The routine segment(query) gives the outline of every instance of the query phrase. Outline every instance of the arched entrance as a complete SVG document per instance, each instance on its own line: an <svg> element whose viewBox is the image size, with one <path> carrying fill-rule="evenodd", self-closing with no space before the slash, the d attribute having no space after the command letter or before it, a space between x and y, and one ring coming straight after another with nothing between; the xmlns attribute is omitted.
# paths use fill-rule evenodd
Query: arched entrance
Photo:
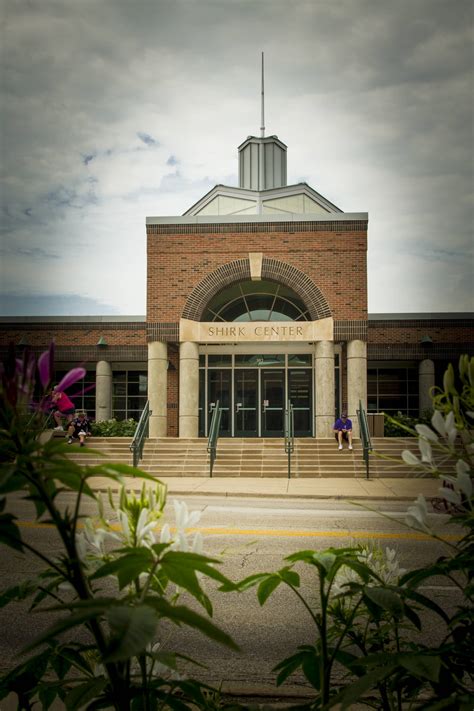
<svg viewBox="0 0 474 711"><path fill-rule="evenodd" d="M293 266L258 254L249 254L249 259L241 259L222 265L196 285L187 300L180 323L180 376L179 381L180 421L180 436L207 436L215 403L219 400L222 408L221 435L233 437L282 437L284 433L285 410L291 401L295 414L295 435L309 437L327 430L334 413L334 350L333 343L334 323L325 297L308 276Z"/></svg>
<svg viewBox="0 0 474 711"><path fill-rule="evenodd" d="M238 343L217 346L205 344L200 345L199 382L199 432L201 436L207 435L213 409L218 400L222 409L221 436L238 437L284 437L285 410L289 402L293 404L295 419L295 434L300 437L313 436L313 359L311 346L288 342L266 343L256 341L244 344ZM301 298L290 287L269 279L254 280L242 279L222 289L209 300L200 320L208 323L223 324L260 324L255 328L260 333L281 331L277 324L300 323L310 321L309 309ZM241 330L236 326L236 334Z"/></svg>

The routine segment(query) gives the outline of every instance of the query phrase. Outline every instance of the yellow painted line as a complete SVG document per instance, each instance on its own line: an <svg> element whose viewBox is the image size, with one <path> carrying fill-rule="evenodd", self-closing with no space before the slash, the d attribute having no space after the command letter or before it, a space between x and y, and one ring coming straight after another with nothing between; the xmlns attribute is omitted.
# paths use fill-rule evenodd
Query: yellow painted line
<svg viewBox="0 0 474 711"><path fill-rule="evenodd" d="M341 538L364 539L393 539L426 541L433 540L431 536L423 533L409 532L385 532L341 530L335 531L306 531L282 529L237 529L221 527L215 527L203 528L195 527L186 529L188 533L199 532L206 535L245 536L253 536L287 538ZM39 524L34 522L22 521L17 523L20 527L37 529L46 528L54 528L54 524ZM453 534L448 534L441 537L444 541L458 541L462 538ZM110 529L116 531L120 531L122 527L118 524L111 524ZM83 524L79 523L77 528L82 528ZM171 526L171 531L176 530ZM155 530L160 530L158 526Z"/></svg>

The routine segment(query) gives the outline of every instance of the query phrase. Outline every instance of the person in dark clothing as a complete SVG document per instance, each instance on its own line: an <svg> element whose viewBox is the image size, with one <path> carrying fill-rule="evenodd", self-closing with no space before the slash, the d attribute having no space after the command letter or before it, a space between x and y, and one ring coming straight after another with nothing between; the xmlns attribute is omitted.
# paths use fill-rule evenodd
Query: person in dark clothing
<svg viewBox="0 0 474 711"><path fill-rule="evenodd" d="M352 421L348 417L346 412L343 412L340 418L337 419L333 427L335 434L336 439L338 442L338 449L341 450L343 449L343 440L348 441L348 449L352 451Z"/></svg>
<svg viewBox="0 0 474 711"><path fill-rule="evenodd" d="M76 417L69 423L68 430L68 444L73 444L74 439L78 439L81 447L85 446L85 440L87 436L90 436L91 432L90 424L84 412L79 412Z"/></svg>

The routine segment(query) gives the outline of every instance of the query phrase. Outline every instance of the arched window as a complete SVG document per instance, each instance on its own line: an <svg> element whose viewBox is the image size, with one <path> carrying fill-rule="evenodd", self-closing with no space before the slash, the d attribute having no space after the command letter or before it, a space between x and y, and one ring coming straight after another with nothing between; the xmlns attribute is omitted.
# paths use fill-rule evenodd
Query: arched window
<svg viewBox="0 0 474 711"><path fill-rule="evenodd" d="M203 314L202 321L297 321L310 320L310 316L307 308L298 295L291 289L278 283L266 280L259 281L245 280L224 289L211 299Z"/></svg>

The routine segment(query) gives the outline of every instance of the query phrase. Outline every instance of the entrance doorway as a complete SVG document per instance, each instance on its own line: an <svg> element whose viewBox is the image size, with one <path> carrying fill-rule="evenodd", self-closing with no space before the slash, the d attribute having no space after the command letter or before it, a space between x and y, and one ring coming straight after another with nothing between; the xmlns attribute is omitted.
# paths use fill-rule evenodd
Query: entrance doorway
<svg viewBox="0 0 474 711"><path fill-rule="evenodd" d="M213 411L218 400L222 411L220 435L228 437L284 437L285 410L289 401L293 405L294 413L295 435L299 437L309 437L313 435L313 383L311 354L270 356L238 355L201 356L200 371L200 392L199 425L200 436L207 436Z"/></svg>

